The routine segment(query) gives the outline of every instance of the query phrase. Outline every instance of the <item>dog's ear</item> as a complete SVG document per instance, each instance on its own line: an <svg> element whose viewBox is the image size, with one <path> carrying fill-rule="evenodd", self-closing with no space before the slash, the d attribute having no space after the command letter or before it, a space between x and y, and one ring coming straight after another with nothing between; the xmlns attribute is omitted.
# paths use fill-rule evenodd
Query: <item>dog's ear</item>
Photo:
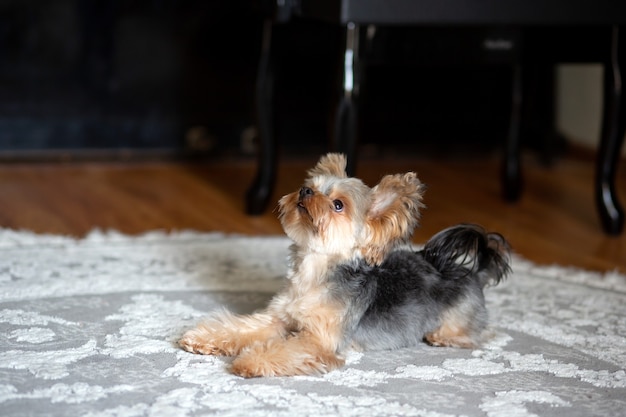
<svg viewBox="0 0 626 417"><path fill-rule="evenodd" d="M411 237L415 228L419 223L420 211L424 206L422 201L425 188L415 173L410 172L405 174L387 175L371 191L371 201L366 220L366 235L362 253L367 262L373 265L381 264L388 252L399 243L408 241Z"/></svg>
<svg viewBox="0 0 626 417"><path fill-rule="evenodd" d="M311 177L323 175L324 176L334 176L340 178L347 178L346 168L347 162L345 155L337 153L329 153L324 156L322 156L316 166L312 169L308 171L308 175Z"/></svg>

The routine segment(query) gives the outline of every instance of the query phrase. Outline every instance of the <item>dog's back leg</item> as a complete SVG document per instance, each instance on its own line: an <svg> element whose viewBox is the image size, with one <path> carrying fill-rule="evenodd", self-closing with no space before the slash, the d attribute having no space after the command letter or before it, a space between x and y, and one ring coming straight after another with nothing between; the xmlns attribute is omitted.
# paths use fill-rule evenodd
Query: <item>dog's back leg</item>
<svg viewBox="0 0 626 417"><path fill-rule="evenodd" d="M433 331L428 333L424 336L424 340L429 344L435 346L469 348L473 348L477 347L481 344L482 338L487 322L487 313L482 297L476 297L470 295L454 306L444 311L441 317L441 325Z"/></svg>

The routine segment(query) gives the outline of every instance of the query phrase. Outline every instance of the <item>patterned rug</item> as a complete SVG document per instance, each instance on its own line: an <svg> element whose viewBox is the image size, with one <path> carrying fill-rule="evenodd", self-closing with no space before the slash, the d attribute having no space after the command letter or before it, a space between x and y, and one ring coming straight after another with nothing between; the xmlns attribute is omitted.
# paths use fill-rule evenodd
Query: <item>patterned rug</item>
<svg viewBox="0 0 626 417"><path fill-rule="evenodd" d="M181 334L210 311L222 307L246 314L263 306L281 285L289 241L284 237L256 238L187 232L168 234L156 232L137 237L95 232L83 240L0 230L0 414L4 416L280 416L582 416L622 416L626 406L626 277L616 274L601 275L557 267L539 268L516 257L511 278L486 292L494 337L478 351L424 346L401 350L351 353L344 368L319 377L264 378L246 380L227 373L228 359L193 355L182 351L174 344Z"/></svg>

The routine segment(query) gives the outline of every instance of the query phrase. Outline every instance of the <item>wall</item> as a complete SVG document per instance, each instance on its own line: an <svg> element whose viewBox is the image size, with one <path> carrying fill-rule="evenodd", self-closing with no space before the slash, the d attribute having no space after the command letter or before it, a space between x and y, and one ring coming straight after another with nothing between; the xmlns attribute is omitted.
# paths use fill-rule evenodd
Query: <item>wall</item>
<svg viewBox="0 0 626 417"><path fill-rule="evenodd" d="M557 129L571 142L590 149L596 149L599 142L601 128L603 84L603 67L599 64L568 64L558 66L556 79L557 99L556 119ZM626 145L622 150L622 155L626 155Z"/></svg>

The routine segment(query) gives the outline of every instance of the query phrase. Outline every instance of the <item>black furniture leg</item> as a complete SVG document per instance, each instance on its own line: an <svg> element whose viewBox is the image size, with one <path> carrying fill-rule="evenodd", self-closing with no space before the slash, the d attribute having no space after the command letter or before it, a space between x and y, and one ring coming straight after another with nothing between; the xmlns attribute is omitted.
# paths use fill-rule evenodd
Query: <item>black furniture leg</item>
<svg viewBox="0 0 626 417"><path fill-rule="evenodd" d="M273 23L272 19L266 19L263 24L262 45L256 83L256 109L259 134L259 146L257 171L256 176L246 195L246 213L256 215L263 213L269 201L275 183L277 160L277 146L274 128L274 78L271 54L271 43Z"/></svg>
<svg viewBox="0 0 626 417"><path fill-rule="evenodd" d="M502 191L504 199L511 202L518 200L521 194L522 182L520 155L521 114L522 112L522 90L523 86L522 77L522 69L521 64L516 64L513 69L512 80L512 98L510 122L508 135L506 143L502 173Z"/></svg>
<svg viewBox="0 0 626 417"><path fill-rule="evenodd" d="M596 165L596 171L595 198L604 231L610 235L617 235L622 232L624 224L624 211L619 202L615 190L615 177L626 130L626 102L623 89L624 75L622 68L626 68L626 26L613 26L611 34L611 41L609 58L604 67L604 111L601 136Z"/></svg>
<svg viewBox="0 0 626 417"><path fill-rule="evenodd" d="M356 159L357 113L359 86L359 60L358 53L359 27L353 23L348 23L346 29L346 39L342 65L342 83L341 92L336 109L334 134L333 141L333 150L347 155L347 166L346 171L349 176L355 176Z"/></svg>

